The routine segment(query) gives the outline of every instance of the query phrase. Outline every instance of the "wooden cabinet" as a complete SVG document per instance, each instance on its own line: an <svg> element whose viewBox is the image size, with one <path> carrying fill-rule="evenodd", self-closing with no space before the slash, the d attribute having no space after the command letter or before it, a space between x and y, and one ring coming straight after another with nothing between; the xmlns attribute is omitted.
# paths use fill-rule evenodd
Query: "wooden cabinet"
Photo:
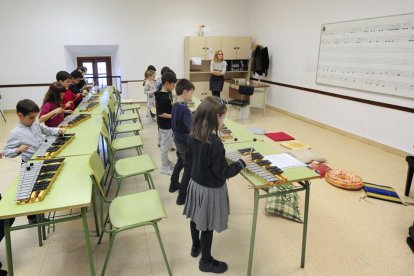
<svg viewBox="0 0 414 276"><path fill-rule="evenodd" d="M227 60L240 59L247 59L249 52L251 49L252 40L251 37L243 36L241 37L222 37L222 41L221 48L224 54L224 58Z"/></svg>
<svg viewBox="0 0 414 276"><path fill-rule="evenodd" d="M193 83L195 88L193 96L201 100L205 99L206 97L211 95L211 93L209 89L209 82L207 81L194 81Z"/></svg>
<svg viewBox="0 0 414 276"><path fill-rule="evenodd" d="M214 51L220 49L221 45L221 37L210 36L208 37L188 37L188 49L190 60L192 56L193 57L201 57L202 60L211 60L214 54Z"/></svg>

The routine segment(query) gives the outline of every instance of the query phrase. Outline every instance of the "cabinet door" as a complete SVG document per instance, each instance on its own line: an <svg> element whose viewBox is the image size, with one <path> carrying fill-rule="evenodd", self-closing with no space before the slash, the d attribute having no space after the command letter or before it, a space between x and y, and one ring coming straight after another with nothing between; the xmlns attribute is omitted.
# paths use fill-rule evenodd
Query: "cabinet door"
<svg viewBox="0 0 414 276"><path fill-rule="evenodd" d="M251 37L237 37L237 59L248 59L248 55L251 48L252 41Z"/></svg>
<svg viewBox="0 0 414 276"><path fill-rule="evenodd" d="M189 52L190 58L193 57L200 57L203 59L205 59L205 37L199 37L193 36L195 37L189 37Z"/></svg>
<svg viewBox="0 0 414 276"><path fill-rule="evenodd" d="M199 100L203 100L204 99L211 94L209 90L209 82L193 82L195 89L193 95L195 97L199 99Z"/></svg>
<svg viewBox="0 0 414 276"><path fill-rule="evenodd" d="M214 52L218 50L221 50L222 44L222 38L218 36L212 36L210 37L205 37L205 41L206 53L205 57L206 60L210 60L213 59L214 55Z"/></svg>
<svg viewBox="0 0 414 276"><path fill-rule="evenodd" d="M236 37L222 37L222 50L224 55L224 59L226 60L237 59L236 48L236 44L237 40Z"/></svg>

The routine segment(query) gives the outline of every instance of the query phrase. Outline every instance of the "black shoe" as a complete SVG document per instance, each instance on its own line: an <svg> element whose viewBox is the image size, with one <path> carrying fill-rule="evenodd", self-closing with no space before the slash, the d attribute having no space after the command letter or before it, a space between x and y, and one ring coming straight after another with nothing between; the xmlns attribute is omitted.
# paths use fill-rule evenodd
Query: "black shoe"
<svg viewBox="0 0 414 276"><path fill-rule="evenodd" d="M0 268L0 276L7 276L8 274L6 270L1 270Z"/></svg>
<svg viewBox="0 0 414 276"><path fill-rule="evenodd" d="M179 190L179 183L170 183L169 190L170 193L174 193L175 191Z"/></svg>
<svg viewBox="0 0 414 276"><path fill-rule="evenodd" d="M199 270L203 272L222 273L224 273L228 268L227 264L225 262L221 262L214 259L213 259L209 262L206 263L200 259L199 264Z"/></svg>
<svg viewBox="0 0 414 276"><path fill-rule="evenodd" d="M191 251L191 256L195 258L198 257L201 251L201 248L199 247L192 246Z"/></svg>
<svg viewBox="0 0 414 276"><path fill-rule="evenodd" d="M186 201L186 195L181 195L180 193L177 197L176 204L179 205L184 205Z"/></svg>

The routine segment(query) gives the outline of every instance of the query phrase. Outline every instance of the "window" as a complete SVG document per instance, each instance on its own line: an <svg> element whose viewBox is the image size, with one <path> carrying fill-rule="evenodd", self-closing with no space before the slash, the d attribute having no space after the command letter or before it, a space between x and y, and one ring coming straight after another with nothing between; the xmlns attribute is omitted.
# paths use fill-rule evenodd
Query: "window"
<svg viewBox="0 0 414 276"><path fill-rule="evenodd" d="M112 85L111 56L99 56L95 57L77 57L77 63L78 67L81 66L85 66L87 69L87 73L85 77L88 83L97 85L101 87L109 85Z"/></svg>

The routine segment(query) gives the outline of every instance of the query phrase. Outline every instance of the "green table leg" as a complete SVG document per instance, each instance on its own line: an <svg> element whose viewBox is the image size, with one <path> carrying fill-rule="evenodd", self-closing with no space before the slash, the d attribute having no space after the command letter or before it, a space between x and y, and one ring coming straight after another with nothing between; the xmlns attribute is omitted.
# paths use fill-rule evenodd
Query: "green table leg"
<svg viewBox="0 0 414 276"><path fill-rule="evenodd" d="M302 246L301 263L301 267L304 268L305 264L306 243L307 233L308 218L309 208L310 188L310 183L309 181L305 181L305 189L306 193L305 196L305 201L304 220L303 231Z"/></svg>
<svg viewBox="0 0 414 276"><path fill-rule="evenodd" d="M251 274L253 257L254 245L255 241L255 237L257 218L258 207L259 197L259 190L255 189L254 190L254 210L253 217L252 228L250 244L249 258L248 265L248 270L247 275L250 276Z"/></svg>
<svg viewBox="0 0 414 276"><path fill-rule="evenodd" d="M6 219L4 222L5 243L6 247L7 265L8 274L9 276L13 276L13 268L12 251L11 246L10 227L11 227L10 223L10 219Z"/></svg>
<svg viewBox="0 0 414 276"><path fill-rule="evenodd" d="M92 206L94 218L95 225L97 237L98 236L99 238L100 234L99 229L99 225L97 215L96 204L96 200L95 189L92 189Z"/></svg>
<svg viewBox="0 0 414 276"><path fill-rule="evenodd" d="M38 235L39 247L43 246L42 245L42 228L41 226L37 226L38 231ZM40 220L40 216L38 215L36 215L36 223L42 222Z"/></svg>
<svg viewBox="0 0 414 276"><path fill-rule="evenodd" d="M85 239L87 250L87 252L89 263L91 275L94 276L96 275L95 270L92 253L91 243L89 235L89 230L87 220L87 207L82 207L81 210L81 214L83 223L83 227L84 231Z"/></svg>

